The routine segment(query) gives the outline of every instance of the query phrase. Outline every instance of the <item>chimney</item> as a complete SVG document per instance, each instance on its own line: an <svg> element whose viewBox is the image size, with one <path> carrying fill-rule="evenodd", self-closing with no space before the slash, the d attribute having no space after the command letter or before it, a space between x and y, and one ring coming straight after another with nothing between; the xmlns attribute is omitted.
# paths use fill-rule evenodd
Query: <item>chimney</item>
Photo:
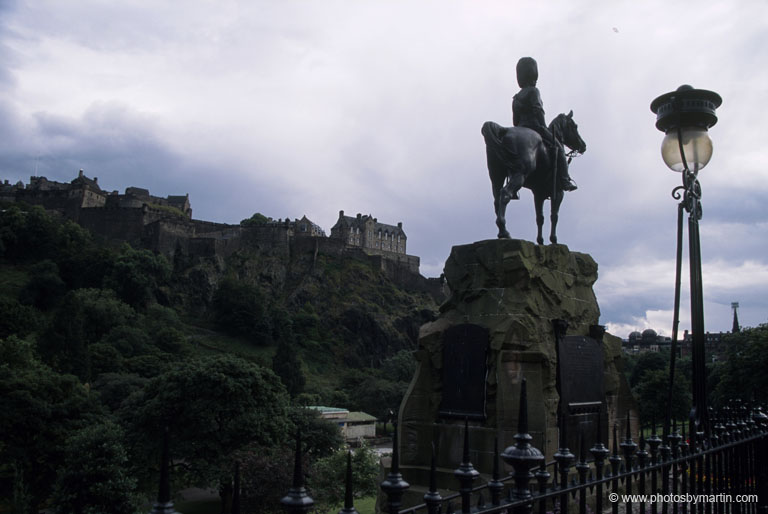
<svg viewBox="0 0 768 514"><path fill-rule="evenodd" d="M94 177L93 180L94 184L98 185L98 177Z"/></svg>
<svg viewBox="0 0 768 514"><path fill-rule="evenodd" d="M360 220L361 218L361 213L357 213L356 218L357 216L357 220Z"/></svg>
<svg viewBox="0 0 768 514"><path fill-rule="evenodd" d="M402 222L398 222L397 226L398 228L398 229L402 230Z"/></svg>
<svg viewBox="0 0 768 514"><path fill-rule="evenodd" d="M78 178L82 178L83 176L83 169L80 169L79 171Z"/></svg>
<svg viewBox="0 0 768 514"><path fill-rule="evenodd" d="M344 214L344 210L340 210L339 213L339 218L343 218Z"/></svg>

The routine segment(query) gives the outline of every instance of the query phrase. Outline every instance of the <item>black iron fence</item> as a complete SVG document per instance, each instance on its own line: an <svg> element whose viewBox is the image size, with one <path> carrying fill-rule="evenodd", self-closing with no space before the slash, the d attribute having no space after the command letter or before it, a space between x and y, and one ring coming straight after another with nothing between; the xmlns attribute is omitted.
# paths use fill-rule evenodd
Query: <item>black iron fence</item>
<svg viewBox="0 0 768 514"><path fill-rule="evenodd" d="M454 473L457 480L457 492L443 496L437 489L434 451L431 465L430 486L422 504L402 509L402 498L409 485L400 472L396 425L391 468L381 486L385 499L380 510L389 514L516 513L618 512L652 514L768 513L768 417L758 409L748 409L744 406L723 409L718 417L712 416L708 432L687 432L674 425L666 436L660 437L653 426L648 435L640 434L638 442L633 441L628 421L624 436L619 438L617 427L613 427L613 440L610 448L600 441L587 450L581 443L575 456L563 443L554 456L554 462L547 463L541 451L531 445L531 437L528 432L526 387L524 381L521 390L519 425L514 444L497 455L491 479L478 485L480 475L471 464L469 430L465 422L463 458ZM297 444L296 466L293 485L281 502L287 514L313 512L314 503L303 486L300 463L300 444ZM348 462L345 506L339 514L355 514L350 467ZM512 472L504 478L500 473L500 459L512 467Z"/></svg>

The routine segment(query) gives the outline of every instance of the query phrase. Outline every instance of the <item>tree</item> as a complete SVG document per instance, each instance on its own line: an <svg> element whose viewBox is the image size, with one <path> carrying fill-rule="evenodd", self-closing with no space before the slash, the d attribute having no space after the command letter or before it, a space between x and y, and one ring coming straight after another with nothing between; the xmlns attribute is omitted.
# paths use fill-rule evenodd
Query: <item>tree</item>
<svg viewBox="0 0 768 514"><path fill-rule="evenodd" d="M141 463L139 467L151 466L157 458L162 431L168 426L172 458L177 461L192 481L201 485L210 485L219 480L222 471L231 472L234 452L250 444L267 447L281 444L292 430L288 415L288 398L280 381L271 371L239 358L230 355L178 362L168 371L150 380L141 392L133 395L123 402L120 415L127 425L134 455L148 457L150 461Z"/></svg>
<svg viewBox="0 0 768 514"><path fill-rule="evenodd" d="M160 287L166 284L171 275L172 267L165 257L147 250L137 250L124 243L113 265L111 272L105 279L105 286L114 289L121 300L138 310L143 310L151 303L156 301Z"/></svg>
<svg viewBox="0 0 768 514"><path fill-rule="evenodd" d="M660 421L666 419L669 387L669 374L667 369L660 370L649 370L644 373L641 380L633 391L638 402L640 421L647 424L653 420ZM672 389L672 418L680 420L687 420L691 407L691 383L682 375L677 373Z"/></svg>
<svg viewBox="0 0 768 514"><path fill-rule="evenodd" d="M44 260L30 267L29 272L31 276L29 280L20 293L20 301L28 305L32 305L42 310L48 310L56 305L66 291L66 285L60 276L58 267L52 260Z"/></svg>
<svg viewBox="0 0 768 514"><path fill-rule="evenodd" d="M21 304L16 300L4 297L0 297L0 338L5 338L12 335L16 335L22 337L27 335L38 327L39 319L39 314L34 308Z"/></svg>
<svg viewBox="0 0 768 514"><path fill-rule="evenodd" d="M290 417L296 427L301 433L301 438L305 453L313 459L327 457L335 453L345 445L345 441L337 424L322 418L318 410L299 407L293 407L290 412Z"/></svg>
<svg viewBox="0 0 768 514"><path fill-rule="evenodd" d="M101 404L108 408L110 412L114 412L118 411L123 402L132 394L138 391L141 391L149 380L136 374L108 373L101 373L92 384L92 391L98 393Z"/></svg>
<svg viewBox="0 0 768 514"><path fill-rule="evenodd" d="M213 296L213 308L215 320L219 328L233 335L245 336L257 344L262 345L268 344L271 340L271 332L270 321L267 315L266 303L260 290L256 287L236 280L232 278L226 278L219 285Z"/></svg>
<svg viewBox="0 0 768 514"><path fill-rule="evenodd" d="M630 387L636 387L641 380L644 374L649 371L663 370L667 367L669 359L660 353L658 352L643 352L637 359L629 378Z"/></svg>
<svg viewBox="0 0 768 514"><path fill-rule="evenodd" d="M57 514L99 514L106 512L117 514L133 514L139 511L140 499L136 492L137 482L130 475L128 469L128 457L123 444L123 431L119 426L109 421L85 427L68 438L64 451L65 463L58 475L54 489L53 500Z"/></svg>
<svg viewBox="0 0 768 514"><path fill-rule="evenodd" d="M412 350L401 350L383 361L381 368L384 378L393 381L410 383L416 371L416 361Z"/></svg>
<svg viewBox="0 0 768 514"><path fill-rule="evenodd" d="M99 419L103 415L98 404L85 387L73 375L60 375L35 359L32 347L28 342L14 338L0 341L0 409L0 421L0 498L14 498L14 510L23 514L37 513L39 504L49 497L57 470L66 461L63 449L66 440L77 430Z"/></svg>
<svg viewBox="0 0 768 514"><path fill-rule="evenodd" d="M324 511L341 505L344 501L347 458L348 450L341 450L330 456L319 459L312 465L307 482L308 488L320 511ZM376 453L366 445L363 445L352 452L352 483L355 496L359 498L375 495L378 490L379 468L379 460Z"/></svg>
<svg viewBox="0 0 768 514"><path fill-rule="evenodd" d="M722 406L730 399L741 399L747 402L765 403L768 395L768 375L766 371L768 367L768 324L762 324L757 327L745 329L737 333L726 335L724 342L728 348L726 359L719 368L719 381L713 395L717 405Z"/></svg>
<svg viewBox="0 0 768 514"><path fill-rule="evenodd" d="M273 336L277 341L277 348L272 360L272 370L278 375L285 386L291 398L294 398L303 391L306 382L306 378L302 370L302 366L297 354L298 347L295 343L295 339L292 328L292 324L287 315L276 315L273 320L274 329Z"/></svg>
<svg viewBox="0 0 768 514"><path fill-rule="evenodd" d="M240 225L244 227L256 226L265 224L271 219L258 212L256 212L249 218L241 220Z"/></svg>
<svg viewBox="0 0 768 514"><path fill-rule="evenodd" d="M127 323L135 317L135 313L131 307L117 299L113 291L100 289L78 289L67 294L55 314L51 324L39 341L39 351L56 371L75 374L85 382L91 379L90 357L87 346L98 341L116 327Z"/></svg>

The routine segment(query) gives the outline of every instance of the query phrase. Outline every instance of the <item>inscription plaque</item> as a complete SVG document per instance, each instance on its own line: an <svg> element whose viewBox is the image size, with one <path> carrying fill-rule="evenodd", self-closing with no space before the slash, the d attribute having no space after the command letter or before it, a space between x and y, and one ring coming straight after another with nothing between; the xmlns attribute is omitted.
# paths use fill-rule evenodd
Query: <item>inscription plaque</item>
<svg viewBox="0 0 768 514"><path fill-rule="evenodd" d="M560 408L566 423L567 443L572 452L578 454L580 437L587 450L596 443L598 423L605 425L605 421L601 416L602 406L605 396L603 376L604 362L602 343L592 337L576 336L566 336L558 338L557 350L558 354L558 391L560 395ZM602 426L603 438L606 434L606 427Z"/></svg>
<svg viewBox="0 0 768 514"><path fill-rule="evenodd" d="M442 397L439 412L439 417L484 420L486 416L485 407L487 368L487 355L489 344L489 333L487 328L473 324L460 324L449 328L443 334Z"/></svg>

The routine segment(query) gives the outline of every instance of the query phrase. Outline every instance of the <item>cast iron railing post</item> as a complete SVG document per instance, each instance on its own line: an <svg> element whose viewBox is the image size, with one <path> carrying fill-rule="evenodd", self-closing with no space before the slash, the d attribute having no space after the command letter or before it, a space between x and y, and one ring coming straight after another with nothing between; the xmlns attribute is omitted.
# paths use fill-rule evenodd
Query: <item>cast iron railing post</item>
<svg viewBox="0 0 768 514"><path fill-rule="evenodd" d="M598 425L597 436L595 444L590 450L595 462L596 479L598 482L596 487L595 512L599 513L603 513L603 485L601 481L604 474L604 467L606 458L610 452L608 448L602 443L602 425L601 412L598 413Z"/></svg>
<svg viewBox="0 0 768 514"><path fill-rule="evenodd" d="M681 480L680 481L680 491L683 496L688 492L688 485L689 481L687 475L689 471L689 460L687 459L682 462L680 469ZM685 423L681 423L681 427L682 431L681 440L679 445L681 457L688 457L691 446L688 442L686 436L686 427ZM688 504L684 502L682 504L682 510L683 514L688 513Z"/></svg>
<svg viewBox="0 0 768 514"><path fill-rule="evenodd" d="M436 458L436 445L433 440L431 448L430 482L429 491L423 496L427 508L428 514L438 514L441 506L442 498L437 489Z"/></svg>
<svg viewBox="0 0 768 514"><path fill-rule="evenodd" d="M650 460L652 466L658 464L659 451L659 447L663 441L658 436L656 432L656 423L654 418L652 421L652 432L650 437L646 441L650 449ZM657 492L659 471L655 470L651 472L651 490L655 493ZM651 503L651 514L658 514L658 502Z"/></svg>
<svg viewBox="0 0 768 514"><path fill-rule="evenodd" d="M165 426L163 432L160 468L160 476L157 501L154 504L151 514L177 514L177 511L175 511L173 502L171 498L170 485L170 464L169 441L169 428Z"/></svg>
<svg viewBox="0 0 768 514"><path fill-rule="evenodd" d="M390 471L384 481L380 484L380 488L384 491L388 498L387 505L387 511L391 514L397 514L402 502L402 498L405 492L410 486L403 478L399 470L398 432L398 424L394 414L390 411L393 421L392 421L394 431L392 461Z"/></svg>
<svg viewBox="0 0 768 514"><path fill-rule="evenodd" d="M234 473L234 486L232 503L231 510L231 514L240 514L241 510L240 487L240 463L238 460L235 464Z"/></svg>
<svg viewBox="0 0 768 514"><path fill-rule="evenodd" d="M759 410L752 416L758 424L758 428L761 435L760 439L758 440L756 462L757 466L756 477L756 484L758 500L758 511L762 514L768 514L768 416Z"/></svg>
<svg viewBox="0 0 768 514"><path fill-rule="evenodd" d="M625 473L631 473L633 467L632 458L635 451L636 451L637 445L631 438L631 433L630 412L627 410L626 425L626 436L624 440L620 445L625 458ZM632 475L628 474L625 481L626 495L632 495ZM627 501L626 508L626 512L632 512L632 503Z"/></svg>
<svg viewBox="0 0 768 514"><path fill-rule="evenodd" d="M535 478L538 483L538 492L540 496L545 493L547 488L547 484L551 476L547 469L546 463L546 459L542 458L539 468L535 474ZM539 514L546 514L546 501L542 499L539 503Z"/></svg>
<svg viewBox="0 0 768 514"><path fill-rule="evenodd" d="M565 416L561 412L560 417L560 447L553 457L557 461L558 467L558 471L560 475L560 482L559 487L563 490L568 489L568 478L570 466L575 458L567 446L567 433ZM568 494L565 492L559 496L560 506L560 512L564 514L568 513Z"/></svg>
<svg viewBox="0 0 768 514"><path fill-rule="evenodd" d="M677 424L674 420L672 431L667 438L669 444L667 451L671 453L673 459L677 459L680 451L680 444L682 437L677 430ZM676 495L678 491L678 476L680 472L680 467L676 461L671 468L672 494ZM673 503L673 514L678 514L678 503ZM668 481L669 468L666 468L664 480ZM665 493L670 490L666 489Z"/></svg>
<svg viewBox="0 0 768 514"><path fill-rule="evenodd" d="M618 429L617 424L614 424L613 431L613 453L609 458L609 462L611 466L612 486L612 493L618 498L619 486L619 479L618 477L620 472L621 458L618 454L618 448L619 446L617 433ZM617 514L618 512L619 502L612 502L612 513Z"/></svg>
<svg viewBox="0 0 768 514"><path fill-rule="evenodd" d="M302 465L301 438L300 430L297 430L295 438L296 444L294 463L293 483L287 495L282 498L280 502L287 514L300 514L309 512L314 507L314 501L307 493L304 487Z"/></svg>
<svg viewBox="0 0 768 514"><path fill-rule="evenodd" d="M500 480L499 462L498 435L494 439L494 446L493 469L492 480L488 483L488 487L491 497L491 502L494 507L500 505L502 492L503 492L504 485Z"/></svg>
<svg viewBox="0 0 768 514"><path fill-rule="evenodd" d="M352 462L352 451L347 451L347 462L345 480L345 499L344 508L341 509L338 514L358 514L358 511L354 508L353 501L353 485Z"/></svg>
<svg viewBox="0 0 768 514"><path fill-rule="evenodd" d="M527 389L526 380L522 379L521 383L519 407L518 432L514 437L516 444L505 449L501 456L507 464L511 465L514 469L515 493L515 500L531 500L532 494L528 484L534 476L531 469L540 464L544 457L540 450L531 445L532 437L528 432L528 420ZM529 514L532 509L532 501L514 509L515 514Z"/></svg>
<svg viewBox="0 0 768 514"><path fill-rule="evenodd" d="M649 454L645 449L646 444L644 436L641 428L641 433L638 446L638 450L636 454L637 458L638 468L640 470L639 481L639 494L643 496L646 492L646 473L645 468L648 461ZM645 514L646 510L645 502L640 502L639 509L640 507L640 514Z"/></svg>
<svg viewBox="0 0 768 514"><path fill-rule="evenodd" d="M579 477L579 484L582 486L579 490L579 514L586 514L586 492L587 477L590 467L586 460L586 454L584 442L583 432L580 432L579 437L579 460L575 466L577 472Z"/></svg>
<svg viewBox="0 0 768 514"><path fill-rule="evenodd" d="M462 513L467 514L471 512L471 499L472 485L479 475L479 471L475 470L470 460L469 443L468 419L465 418L465 422L463 444L463 454L462 461L459 467L454 471L454 475L458 480L460 484L460 491L462 502Z"/></svg>

